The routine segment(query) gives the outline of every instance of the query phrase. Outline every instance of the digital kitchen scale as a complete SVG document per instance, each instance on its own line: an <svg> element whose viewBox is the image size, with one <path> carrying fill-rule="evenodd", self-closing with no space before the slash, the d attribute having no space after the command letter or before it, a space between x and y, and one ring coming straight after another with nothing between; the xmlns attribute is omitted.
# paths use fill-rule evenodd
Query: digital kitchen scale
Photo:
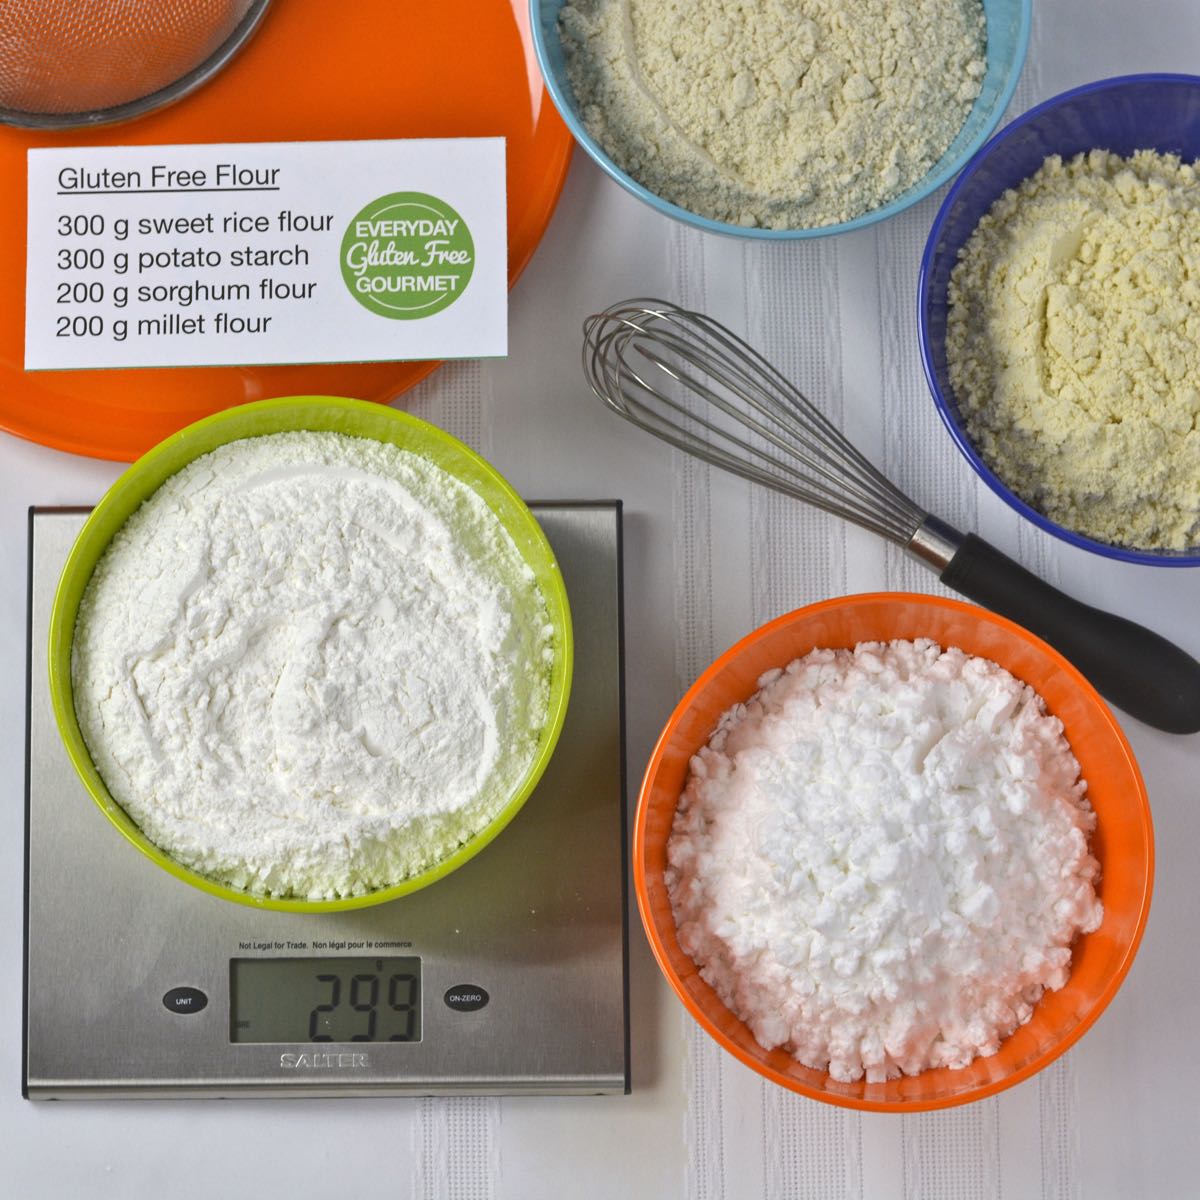
<svg viewBox="0 0 1200 1200"><path fill-rule="evenodd" d="M572 607L576 667L569 709L556 753L539 786L509 827L477 856L431 887L381 906L330 915L259 911L212 897L170 876L126 842L83 789L62 747L48 696L46 652L49 616L58 576L87 510L31 510L26 845L24 1093L28 1098L621 1093L629 1088L620 505L612 502L533 504L561 567Z"/></svg>

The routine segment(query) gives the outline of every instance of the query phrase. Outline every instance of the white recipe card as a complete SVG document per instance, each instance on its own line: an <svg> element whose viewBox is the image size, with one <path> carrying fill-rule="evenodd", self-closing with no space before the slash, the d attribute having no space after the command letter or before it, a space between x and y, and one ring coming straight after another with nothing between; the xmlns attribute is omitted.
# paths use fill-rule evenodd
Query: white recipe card
<svg viewBox="0 0 1200 1200"><path fill-rule="evenodd" d="M29 153L25 365L28 370L85 368L349 362L501 356L507 352L507 243L503 138L30 149Z"/></svg>

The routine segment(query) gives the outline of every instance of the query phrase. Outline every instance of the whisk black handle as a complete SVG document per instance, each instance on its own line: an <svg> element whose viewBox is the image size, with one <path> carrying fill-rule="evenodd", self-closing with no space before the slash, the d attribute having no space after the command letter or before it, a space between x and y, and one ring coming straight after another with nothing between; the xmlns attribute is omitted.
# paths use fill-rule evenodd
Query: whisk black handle
<svg viewBox="0 0 1200 1200"><path fill-rule="evenodd" d="M1080 670L1105 697L1127 713L1153 727L1175 734L1200 732L1200 663L1168 640L1138 624L1074 600L1042 580L977 536L969 533L939 577L948 587L1028 628L1057 649Z"/></svg>

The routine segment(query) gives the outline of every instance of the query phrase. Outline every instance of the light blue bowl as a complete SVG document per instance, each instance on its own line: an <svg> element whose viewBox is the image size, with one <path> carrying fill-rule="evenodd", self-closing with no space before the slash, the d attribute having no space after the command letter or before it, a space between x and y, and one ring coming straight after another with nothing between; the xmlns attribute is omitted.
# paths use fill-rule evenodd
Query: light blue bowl
<svg viewBox="0 0 1200 1200"><path fill-rule="evenodd" d="M1056 153L1066 159L1096 147L1127 157L1144 148L1179 155L1189 163L1200 159L1200 75L1143 74L1113 78L1086 84L1045 101L1010 123L972 160L946 197L931 227L920 270L918 297L919 336L926 377L940 417L963 455L991 490L1029 521L1069 544L1113 559L1158 566L1200 566L1200 547L1183 550L1137 549L1100 542L1057 524L1019 498L986 464L969 438L950 383L945 346L949 280L959 252L996 199L1036 171L1047 157Z"/></svg>
<svg viewBox="0 0 1200 1200"><path fill-rule="evenodd" d="M953 177L994 131L1015 89L1025 59L1030 32L1032 0L982 0L987 23L987 69L979 96L964 126L940 160L921 180L886 205L846 222L813 228L778 230L748 228L699 216L657 196L624 172L585 129L567 74L565 56L558 33L557 18L565 0L531 0L531 22L537 59L551 97L577 142L608 175L625 189L660 212L692 227L725 235L766 240L791 240L813 238L852 231L891 217L928 196Z"/></svg>

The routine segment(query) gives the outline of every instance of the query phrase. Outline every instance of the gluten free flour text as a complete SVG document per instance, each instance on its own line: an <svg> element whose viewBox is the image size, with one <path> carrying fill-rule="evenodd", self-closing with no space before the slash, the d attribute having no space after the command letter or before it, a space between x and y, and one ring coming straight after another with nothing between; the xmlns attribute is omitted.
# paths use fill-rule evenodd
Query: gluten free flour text
<svg viewBox="0 0 1200 1200"><path fill-rule="evenodd" d="M1064 985L1075 937L1098 928L1103 910L1094 890L1100 869L1087 844L1095 823L1075 757L1036 693L994 663L921 640L862 644L852 651L819 650L761 678L758 694L723 715L710 741L693 759L668 848L667 882L682 949L700 966L702 975L767 1050L783 1046L800 1062L842 1081L878 1081L935 1067L960 1067L995 1050L1028 1017L1044 990Z"/></svg>
<svg viewBox="0 0 1200 1200"><path fill-rule="evenodd" d="M72 661L76 710L88 748L110 791L150 839L178 861L209 877L258 893L323 898L359 894L400 881L444 859L492 818L531 766L546 717L552 646L545 600L507 532L477 494L429 461L392 445L335 434L302 432L232 442L196 460L165 483L123 526L98 564L80 606Z"/></svg>

